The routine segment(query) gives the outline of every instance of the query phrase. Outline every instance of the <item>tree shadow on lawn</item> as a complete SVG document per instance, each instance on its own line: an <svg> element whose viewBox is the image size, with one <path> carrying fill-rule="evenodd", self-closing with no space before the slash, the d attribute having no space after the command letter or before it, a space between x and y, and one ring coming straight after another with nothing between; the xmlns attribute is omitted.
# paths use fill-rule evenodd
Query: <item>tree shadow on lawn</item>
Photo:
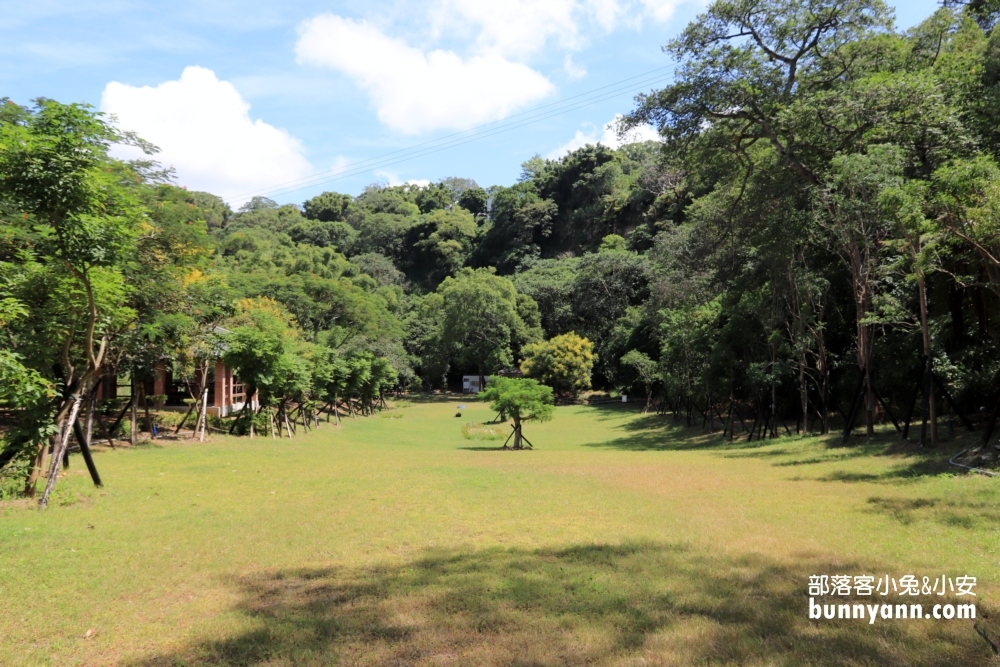
<svg viewBox="0 0 1000 667"><path fill-rule="evenodd" d="M387 400L391 403L402 403L404 406L408 404L447 404L458 403L487 404L480 401L476 394L446 393L433 393L422 392L418 393L407 393L400 397L392 397Z"/></svg>
<svg viewBox="0 0 1000 667"><path fill-rule="evenodd" d="M921 520L931 521L952 527L963 528L971 530L990 530L1000 522L1000 502L989 502L981 500L969 500L958 498L927 498L881 497L877 496L867 499L871 511L889 516L901 523L908 525Z"/></svg>
<svg viewBox="0 0 1000 667"><path fill-rule="evenodd" d="M834 565L806 557L791 566L763 556L723 557L662 544L643 543L620 545L585 545L559 549L491 549L480 551L438 551L402 565L360 569L307 569L259 573L232 580L241 597L236 608L257 626L239 635L192 644L179 651L122 664L132 667L191 665L461 665L561 666L566 665L864 665L922 667L985 666L993 663L990 651L968 621L928 622L845 620L809 621L807 590L809 574L842 573L877 575L886 568L842 563ZM857 602L896 602L864 597Z"/></svg>
<svg viewBox="0 0 1000 667"><path fill-rule="evenodd" d="M920 447L914 443L902 442L896 438L881 436L861 446L855 445L858 456L869 456L895 460L900 463L887 470L868 472L852 470L835 470L825 475L811 479L834 482L881 482L898 484L918 481L924 477L944 475L955 476L976 475L972 472L951 465L948 459L969 445L969 440L957 440L950 443L945 443L933 449ZM827 462L835 463L839 460L853 457L846 453L828 457ZM837 447L828 444L827 449L831 450ZM838 448L843 451L852 446Z"/></svg>
<svg viewBox="0 0 1000 667"><path fill-rule="evenodd" d="M666 451L742 449L749 449L767 446L774 442L737 442L729 443L721 442L719 434L710 434L697 427L688 427L673 420L670 416L648 414L638 416L617 426L616 430L626 432L626 436L605 441L584 444L585 447L616 449L632 451Z"/></svg>
<svg viewBox="0 0 1000 667"><path fill-rule="evenodd" d="M904 482L931 475L967 473L949 464L948 459L957 452L975 443L976 434L966 434L933 449L920 447L913 441L901 441L895 431L885 431L870 437L854 437L844 445L841 434L829 434L821 444L819 454L797 459L774 461L772 466L785 467L843 462L856 458L872 457L898 460L901 464L882 472L833 471L820 477L800 477L791 479L815 479L833 482ZM585 443L585 447L615 449L629 451L705 451L720 452L723 457L736 459L745 458L761 459L787 457L795 454L793 447L799 443L815 451L816 443L800 443L795 437L749 441L739 438L731 442L723 441L720 433L710 434L698 427L687 427L665 416L645 415L620 425L619 429L629 435L601 442Z"/></svg>
<svg viewBox="0 0 1000 667"><path fill-rule="evenodd" d="M455 448L459 450L470 451L490 451L494 452L501 451L505 451L502 444L492 446L464 446ZM507 451L516 451L508 447ZM520 451L533 451L526 448L526 449Z"/></svg>

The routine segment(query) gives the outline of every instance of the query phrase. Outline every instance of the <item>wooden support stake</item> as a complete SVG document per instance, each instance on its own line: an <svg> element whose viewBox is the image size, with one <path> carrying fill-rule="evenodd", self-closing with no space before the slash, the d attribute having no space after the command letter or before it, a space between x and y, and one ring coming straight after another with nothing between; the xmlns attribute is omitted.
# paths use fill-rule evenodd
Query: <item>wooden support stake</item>
<svg viewBox="0 0 1000 667"><path fill-rule="evenodd" d="M504 444L501 449L508 449L507 444L516 431L516 426L515 428L512 424L512 433L507 436L509 437L505 440Z"/></svg>
<svg viewBox="0 0 1000 667"><path fill-rule="evenodd" d="M922 388L925 378L924 373L927 361L926 357L921 356L921 369L916 384L911 402L907 412L902 431L902 440L908 440L909 429L916 406L918 397L920 396L923 390Z"/></svg>
<svg viewBox="0 0 1000 667"><path fill-rule="evenodd" d="M857 412L864 395L864 381L865 373L860 368L861 372L852 403L850 412L846 420L843 436L842 444L846 444L852 432Z"/></svg>
<svg viewBox="0 0 1000 667"><path fill-rule="evenodd" d="M897 421L893 413L888 405L884 400L880 394L875 386L873 386L873 390L878 401L882 405L893 424L897 432L901 432L902 430Z"/></svg>
<svg viewBox="0 0 1000 667"><path fill-rule="evenodd" d="M74 434L80 446L82 455L93 482L95 486L99 488L103 486L101 479L93 459L91 451L84 434L77 419L73 424Z"/></svg>
<svg viewBox="0 0 1000 667"><path fill-rule="evenodd" d="M998 397L988 419L980 444L980 448L984 448L988 446L991 437L994 431L998 418L1000 415L1000 394Z"/></svg>
<svg viewBox="0 0 1000 667"><path fill-rule="evenodd" d="M196 403L192 402L191 404L176 428L174 434L178 434L181 429L193 410L199 405L200 401ZM196 419L196 423L195 430L197 431L198 424Z"/></svg>
<svg viewBox="0 0 1000 667"><path fill-rule="evenodd" d="M975 427L967 417L964 412L953 399L945 386L935 374L931 371L930 375L934 383L942 393L946 399L958 415L963 424L970 432L975 431Z"/></svg>

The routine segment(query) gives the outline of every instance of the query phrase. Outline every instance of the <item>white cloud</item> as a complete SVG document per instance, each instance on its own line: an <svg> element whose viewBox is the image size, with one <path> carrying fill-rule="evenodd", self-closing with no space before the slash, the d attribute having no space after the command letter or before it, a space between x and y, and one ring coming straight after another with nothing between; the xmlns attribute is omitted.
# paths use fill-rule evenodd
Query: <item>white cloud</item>
<svg viewBox="0 0 1000 667"><path fill-rule="evenodd" d="M584 7L578 0L507 0L503 2L488 3L481 0L439 0L431 9L431 19L436 31L445 31L460 35L476 34L476 49L482 53L494 53L521 59L543 49L549 39L554 39L563 48L576 49L581 47L580 25Z"/></svg>
<svg viewBox="0 0 1000 667"><path fill-rule="evenodd" d="M163 150L156 157L162 164L176 168L178 183L192 189L210 191L239 205L249 199L249 193L270 188L310 174L312 169L303 154L301 143L286 131L250 117L250 106L231 83L219 80L212 70L193 66L185 68L179 80L165 82L155 87L135 87L117 82L108 83L102 95L101 110L116 115L119 127L136 132Z"/></svg>
<svg viewBox="0 0 1000 667"><path fill-rule="evenodd" d="M300 23L296 52L299 64L328 68L345 74L369 95L383 124L408 135L442 129L465 129L502 118L553 93L555 87L544 75L527 65L532 57L554 46L564 52L563 69L571 81L586 76L586 70L573 62L570 54L586 47L593 36L625 27L639 29L644 19L668 21L679 4L698 0L507 0L495 4L478 0L437 0L419 5L419 44L397 36L413 28L413 21L394 14L391 22L384 13L372 22L323 13ZM444 39L463 45L466 52L433 47Z"/></svg>
<svg viewBox="0 0 1000 667"><path fill-rule="evenodd" d="M642 4L647 15L651 16L655 20L659 22L665 22L671 19L675 11L680 5L684 3L684 0L642 0Z"/></svg>
<svg viewBox="0 0 1000 667"><path fill-rule="evenodd" d="M555 89L544 76L522 64L511 62L498 55L482 55L464 59L451 51L435 50L426 53L399 40L389 37L367 22L348 19L325 13L301 24L296 51L299 63L330 68L344 73L370 94L377 109L379 119L394 130L410 134L440 129L464 129L505 117L515 110L547 96Z"/></svg>
<svg viewBox="0 0 1000 667"><path fill-rule="evenodd" d="M596 128L592 128L588 133L578 129L575 134L569 141L555 149L545 156L549 159L558 159L569 153L589 144L593 145L600 144L615 149L627 144L649 141L658 141L660 137L656 130L650 126L642 126L631 130L623 136L618 136L617 127L622 118L622 114L616 114L614 118L603 126L603 131L599 137Z"/></svg>
<svg viewBox="0 0 1000 667"><path fill-rule="evenodd" d="M372 173L391 187L403 185L416 185L420 187L426 187L431 184L429 179L412 179L403 181L396 172L392 172L384 170L377 170Z"/></svg>
<svg viewBox="0 0 1000 667"><path fill-rule="evenodd" d="M430 10L433 33L446 32L460 36L475 35L476 50L481 53L497 53L520 60L545 49L551 39L565 50L579 50L585 46L591 32L610 32L622 26L638 27L644 18L651 18L660 23L671 19L675 8L686 0L507 0L497 3L490 3L479 0L437 0Z"/></svg>
<svg viewBox="0 0 1000 667"><path fill-rule="evenodd" d="M577 80L587 76L587 69L578 65L572 59L571 55L567 55L564 60L563 68L567 75L572 80Z"/></svg>

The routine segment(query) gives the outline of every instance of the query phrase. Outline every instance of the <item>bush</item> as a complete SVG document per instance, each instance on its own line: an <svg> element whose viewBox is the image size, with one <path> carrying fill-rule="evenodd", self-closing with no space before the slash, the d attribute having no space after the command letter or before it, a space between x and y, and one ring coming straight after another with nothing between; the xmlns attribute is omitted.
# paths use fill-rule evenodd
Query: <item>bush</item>
<svg viewBox="0 0 1000 667"><path fill-rule="evenodd" d="M467 422L462 427L462 433L464 438L468 440L482 441L491 440L504 440L508 435L503 430L506 424L492 425L479 424L475 422Z"/></svg>

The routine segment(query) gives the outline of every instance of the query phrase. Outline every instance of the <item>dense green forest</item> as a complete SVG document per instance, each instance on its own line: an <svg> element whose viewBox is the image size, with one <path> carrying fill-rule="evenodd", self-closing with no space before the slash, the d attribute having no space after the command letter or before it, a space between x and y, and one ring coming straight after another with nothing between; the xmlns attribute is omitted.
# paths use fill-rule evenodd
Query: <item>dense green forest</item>
<svg viewBox="0 0 1000 667"><path fill-rule="evenodd" d="M678 65L674 85L640 96L622 128L652 123L663 140L620 147L587 146L556 160L530 158L516 184L484 187L467 178L449 178L427 186L371 186L357 196L327 192L296 206L257 197L234 212L218 196L177 188L155 162L155 149L87 107L41 99L25 107L4 98L0 111L0 398L8 420L0 466L31 494L53 442L52 472L77 423L92 432L92 409L118 414L89 400L102 374L144 379L165 359L177 377L189 378L195 402L219 355L260 398L262 412L240 428L266 429L276 415L345 405L371 411L389 391L459 388L462 374L486 375L519 368L553 386L566 401L588 388L628 393L693 424L753 438L857 426L872 434L877 424L930 417L921 441L933 446L954 423L989 432L998 409L1000 256L1000 31L992 29L999 10L992 3L949 4L903 34L893 29L891 10L872 0L719 0L665 48ZM125 162L109 157L110 146L123 143L146 149L149 161Z"/></svg>

